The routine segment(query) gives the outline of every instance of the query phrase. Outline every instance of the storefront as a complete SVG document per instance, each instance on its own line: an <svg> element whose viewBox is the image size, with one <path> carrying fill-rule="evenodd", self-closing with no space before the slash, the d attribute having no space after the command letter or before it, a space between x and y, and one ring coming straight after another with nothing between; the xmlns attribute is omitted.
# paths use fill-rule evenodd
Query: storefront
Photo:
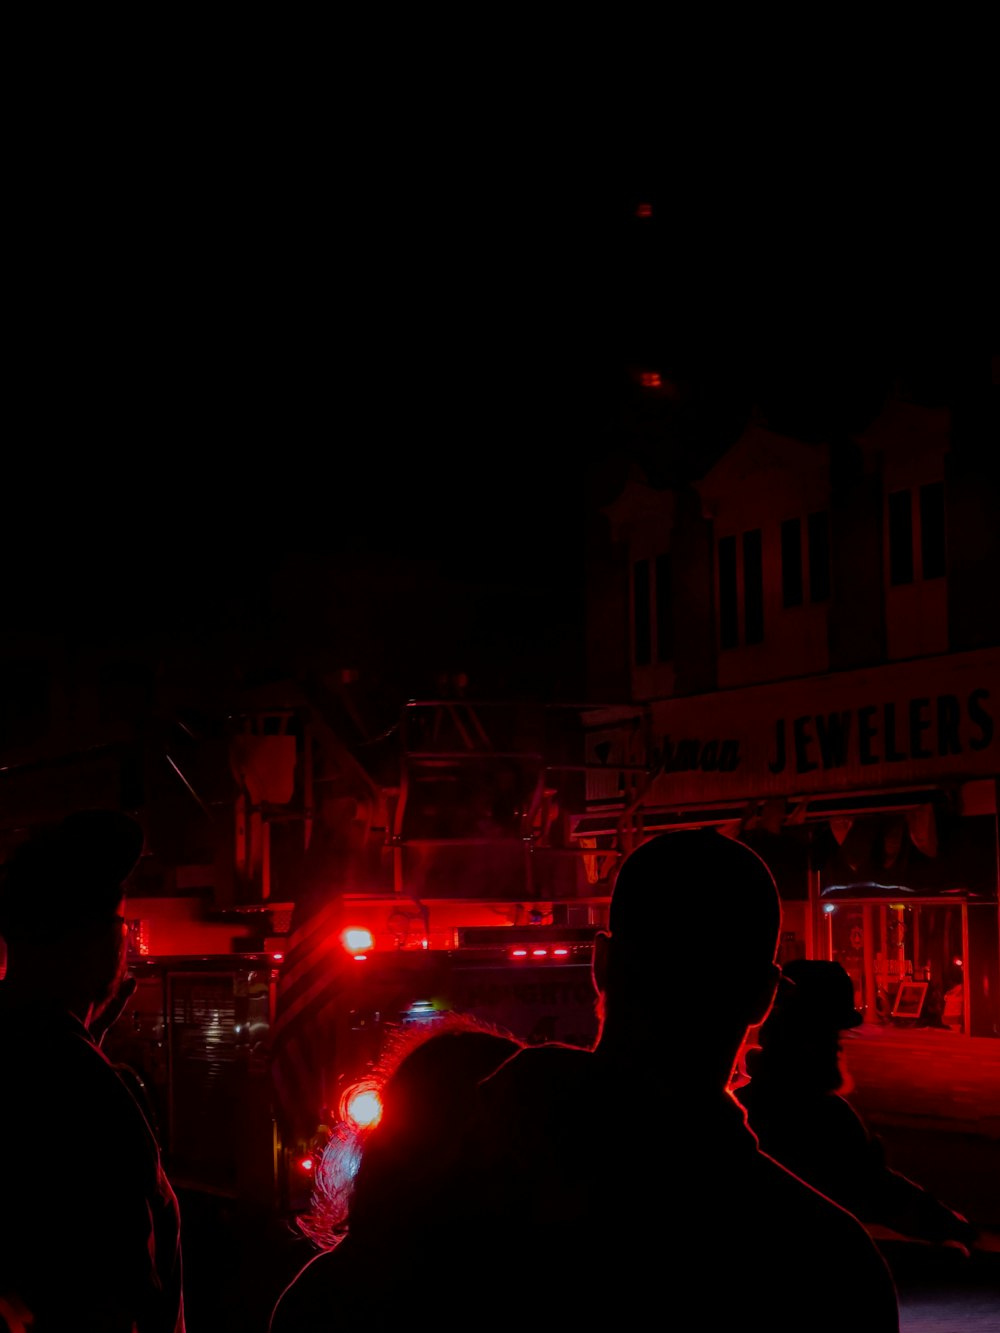
<svg viewBox="0 0 1000 1333"><path fill-rule="evenodd" d="M838 958L853 976L859 1005L871 1021L932 1023L964 1035L1000 1036L1000 919L998 915L997 795L1000 749L996 723L1000 699L1000 651L988 650L657 702L640 707L593 713L588 717L590 760L601 765L588 782L588 810L574 832L598 848L612 835L628 846L663 828L714 824L749 841L772 863L784 904L783 956Z"/></svg>

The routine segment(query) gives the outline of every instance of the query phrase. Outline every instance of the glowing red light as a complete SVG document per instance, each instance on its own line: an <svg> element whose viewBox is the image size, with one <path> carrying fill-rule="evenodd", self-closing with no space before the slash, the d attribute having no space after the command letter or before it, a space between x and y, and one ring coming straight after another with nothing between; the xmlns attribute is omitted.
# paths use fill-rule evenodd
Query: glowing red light
<svg viewBox="0 0 1000 1333"><path fill-rule="evenodd" d="M361 953L374 947L374 938L371 931L362 927L349 927L341 932L341 940L346 950L352 953Z"/></svg>
<svg viewBox="0 0 1000 1333"><path fill-rule="evenodd" d="M541 948L537 948L532 950L532 956L537 957L543 957L547 956L548 950Z"/></svg>
<svg viewBox="0 0 1000 1333"><path fill-rule="evenodd" d="M511 951L511 957L523 957L527 956L527 950L523 948L516 948Z"/></svg>
<svg viewBox="0 0 1000 1333"><path fill-rule="evenodd" d="M647 218L651 217L653 212L652 205L648 203L640 203L636 209L636 215L640 218Z"/></svg>
<svg viewBox="0 0 1000 1333"><path fill-rule="evenodd" d="M362 962L367 961L367 955L363 953L354 955L353 961L358 962Z"/></svg>
<svg viewBox="0 0 1000 1333"><path fill-rule="evenodd" d="M643 371L640 376L640 382L644 388L656 389L662 387L662 381L660 373L655 371Z"/></svg>
<svg viewBox="0 0 1000 1333"><path fill-rule="evenodd" d="M282 961L284 957L284 953L279 952L272 954L273 961L278 962Z"/></svg>
<svg viewBox="0 0 1000 1333"><path fill-rule="evenodd" d="M960 957L954 957L952 960L953 965L960 968L964 967L964 960Z"/></svg>
<svg viewBox="0 0 1000 1333"><path fill-rule="evenodd" d="M553 950L554 956L566 956L569 952L568 948L562 947L558 947Z"/></svg>
<svg viewBox="0 0 1000 1333"><path fill-rule="evenodd" d="M299 1162L299 1166L302 1171L306 1173L312 1173L314 1166L314 1162L311 1156L303 1157Z"/></svg>
<svg viewBox="0 0 1000 1333"><path fill-rule="evenodd" d="M359 1128L365 1128L378 1123L382 1115L382 1101L377 1087L371 1081L356 1084L346 1090L340 1102L340 1114L342 1119L349 1121Z"/></svg>

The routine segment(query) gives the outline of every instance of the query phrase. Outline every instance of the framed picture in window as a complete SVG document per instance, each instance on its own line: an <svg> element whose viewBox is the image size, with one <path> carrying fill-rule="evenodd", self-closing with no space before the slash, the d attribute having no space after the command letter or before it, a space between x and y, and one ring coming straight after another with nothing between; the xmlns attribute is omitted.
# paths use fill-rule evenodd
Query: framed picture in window
<svg viewBox="0 0 1000 1333"><path fill-rule="evenodd" d="M914 1020L919 1019L925 1001L929 983L925 981L916 982L912 981L907 981L900 984L891 1013L893 1019L907 1019Z"/></svg>

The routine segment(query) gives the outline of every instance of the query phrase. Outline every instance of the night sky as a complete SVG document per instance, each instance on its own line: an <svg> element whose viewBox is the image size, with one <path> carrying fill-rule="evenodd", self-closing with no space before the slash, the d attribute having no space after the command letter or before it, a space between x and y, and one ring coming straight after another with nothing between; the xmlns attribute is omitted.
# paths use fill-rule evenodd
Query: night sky
<svg viewBox="0 0 1000 1333"><path fill-rule="evenodd" d="M6 463L5 517L0 544L8 575L8 624L57 624L72 636L202 630L226 613L246 623L262 588L296 562L381 560L408 564L427 601L448 601L447 587L508 623L488 632L533 641L560 604L578 606L587 507L612 500L634 458L657 485L699 474L736 436L756 403L778 427L816 438L862 426L900 375L933 401L965 397L980 362L950 312L951 296L919 234L895 231L888 215L859 228L849 195L748 192L689 171L581 181L512 159L491 171L459 170L404 143L382 161L332 166L247 134L148 157L112 196L95 175L81 174L72 227L51 216L12 371L24 408ZM636 391L635 373L654 366L672 388L656 402Z"/></svg>

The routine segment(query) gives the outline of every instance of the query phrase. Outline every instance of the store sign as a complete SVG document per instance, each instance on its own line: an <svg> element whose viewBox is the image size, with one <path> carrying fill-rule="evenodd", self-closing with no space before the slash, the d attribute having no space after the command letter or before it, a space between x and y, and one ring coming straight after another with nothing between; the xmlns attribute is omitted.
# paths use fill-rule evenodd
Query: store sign
<svg viewBox="0 0 1000 1333"><path fill-rule="evenodd" d="M853 764L864 766L905 762L989 750L994 738L994 721L990 689L973 689L965 699L952 693L867 705L824 715L808 714L776 720L768 767L772 773L841 769Z"/></svg>
<svg viewBox="0 0 1000 1333"><path fill-rule="evenodd" d="M814 793L856 787L874 787L996 775L1000 769L1000 653L987 651L888 666L876 669L752 687L690 698L664 700L650 705L653 745L647 761L655 776L645 804L651 805Z"/></svg>

